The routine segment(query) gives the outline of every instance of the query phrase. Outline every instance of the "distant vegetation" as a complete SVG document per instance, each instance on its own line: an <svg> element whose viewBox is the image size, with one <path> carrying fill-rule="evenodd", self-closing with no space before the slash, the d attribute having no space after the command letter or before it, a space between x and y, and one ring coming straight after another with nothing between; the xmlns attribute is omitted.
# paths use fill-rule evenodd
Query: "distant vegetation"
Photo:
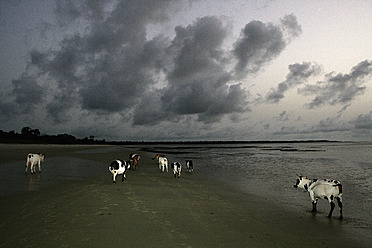
<svg viewBox="0 0 372 248"><path fill-rule="evenodd" d="M94 136L86 137L82 139L79 139L69 134L47 135L45 134L41 135L40 129L33 129L29 127L24 127L21 129L21 133L17 133L13 130L14 131L5 132L2 130L0 130L0 143L24 143L29 144L27 143L50 144L104 144L107 142L104 140L98 140L94 139Z"/></svg>
<svg viewBox="0 0 372 248"><path fill-rule="evenodd" d="M74 136L66 133L62 134L54 135L41 134L40 129L33 129L29 127L24 127L21 129L21 133L16 133L14 130L7 132L0 130L0 143L12 143L35 144L109 144L113 145L138 144L201 144L226 144L243 143L247 144L262 143L293 143L316 142L333 142L335 141L321 140L306 140L284 141L172 141L165 141L161 142L157 141L115 141L97 140L94 136L86 137L82 139L77 138Z"/></svg>

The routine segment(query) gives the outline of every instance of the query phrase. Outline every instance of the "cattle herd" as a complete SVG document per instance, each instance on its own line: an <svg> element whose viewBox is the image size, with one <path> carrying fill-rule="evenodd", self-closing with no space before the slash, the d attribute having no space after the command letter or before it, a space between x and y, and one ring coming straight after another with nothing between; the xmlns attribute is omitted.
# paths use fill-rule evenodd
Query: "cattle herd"
<svg viewBox="0 0 372 248"><path fill-rule="evenodd" d="M342 186L340 182L335 180L325 179L320 180L316 179L309 179L302 175L297 178L296 184L293 186L296 188L303 188L309 193L312 203L312 212L317 212L316 208L318 199L325 199L329 201L331 208L327 218L331 218L335 206L334 201L336 198L340 211L340 215L339 219L343 220L342 209ZM135 170L137 169L140 158L139 154L130 154L129 159L126 161L118 159L113 161L108 168L108 169L112 176L113 183L116 183L116 175L122 175L122 183L126 178L126 171L131 169ZM27 174L27 170L29 165L31 174L36 173L36 165L38 165L38 172L41 173L41 162L44 162L44 154L29 153L27 156L26 167L25 173ZM153 160L157 160L160 172L168 172L168 159L162 154L156 154ZM181 176L182 165L178 162L172 162L171 166L175 178L180 178ZM186 160L186 168L189 173L193 172L193 164L192 160Z"/></svg>
<svg viewBox="0 0 372 248"><path fill-rule="evenodd" d="M138 167L138 163L141 157L137 154L130 154L129 158L130 159L126 161L122 160L114 160L108 168L108 169L112 176L113 183L116 183L116 176L118 175L122 175L122 183L126 178L126 171L129 170L133 169L134 170ZM168 172L168 160L165 156L165 155L160 154L156 154L153 160L156 159L159 167L160 172ZM174 162L170 164L175 178L180 178L181 176L182 165L178 162ZM189 173L193 172L193 164L191 160L187 160L186 162L187 170Z"/></svg>

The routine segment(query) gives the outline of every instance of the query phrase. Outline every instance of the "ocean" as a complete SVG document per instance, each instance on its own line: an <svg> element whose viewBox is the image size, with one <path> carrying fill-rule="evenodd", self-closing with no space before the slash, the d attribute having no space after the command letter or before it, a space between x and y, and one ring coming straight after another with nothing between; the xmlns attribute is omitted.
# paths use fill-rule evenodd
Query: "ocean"
<svg viewBox="0 0 372 248"><path fill-rule="evenodd" d="M193 159L195 173L199 173L208 178L229 184L244 192L258 197L262 197L291 212L295 212L301 215L313 216L311 212L312 206L309 195L304 189L297 189L293 187L299 174L312 179L334 179L340 181L343 186L343 210L344 220L341 222L337 220L339 216L339 209L337 203L334 211L332 220L333 224L339 224L357 231L363 235L368 235L372 240L372 143L317 142L305 142L303 143L265 143L219 144L164 146L145 147L144 150L158 153L167 154L169 161L177 161L182 163L184 168L186 159ZM327 218L330 208L328 201L319 198L318 205L318 212L314 217L318 221L326 222L331 221Z"/></svg>
<svg viewBox="0 0 372 248"><path fill-rule="evenodd" d="M183 166L183 173L186 173L185 162L188 158L193 160L195 174L230 185L250 195L264 198L290 213L295 213L305 216L313 216L314 220L323 222L332 221L332 224L345 226L345 228L356 230L361 234L371 237L372 221L372 143L318 142L306 142L302 143L253 143L213 144L167 144L131 146L124 147L138 153L158 153L165 154L170 162L180 162ZM19 192L39 190L52 185L64 183L74 180L83 180L92 176L105 175L109 176L107 170L107 165L70 157L58 157L47 159L42 173L24 177L24 166L19 166L24 160L1 164L0 181L0 196ZM318 212L315 216L311 214L311 201L307 192L293 187L298 175L302 175L312 179L334 179L340 181L343 186L343 209L344 221L338 221L339 211L337 203L331 221L327 217L330 207L328 201L320 199L318 203ZM93 153L103 153L120 148L119 146L79 151ZM156 172L157 167L154 161L154 168L149 168ZM47 166L47 164L55 164L59 166Z"/></svg>

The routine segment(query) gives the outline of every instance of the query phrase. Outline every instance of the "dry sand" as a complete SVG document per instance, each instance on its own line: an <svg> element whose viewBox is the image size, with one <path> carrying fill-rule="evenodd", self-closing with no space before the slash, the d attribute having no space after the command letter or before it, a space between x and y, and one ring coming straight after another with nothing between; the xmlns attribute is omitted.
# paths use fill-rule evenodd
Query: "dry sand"
<svg viewBox="0 0 372 248"><path fill-rule="evenodd" d="M365 240L354 241L354 237L344 231L342 223L335 218L328 221L316 221L321 216L314 216L306 212L301 216L297 216L268 201L238 191L227 185L204 179L195 172L193 174L183 173L180 179L175 179L171 173L161 173L156 170L156 165L149 154L142 154L138 171L128 171L126 182L113 184L109 174L87 180L63 184L38 191L0 197L0 247L213 247L369 247ZM20 159L16 156L22 152L27 153L30 149L44 151L49 157L58 156L62 154L102 162L105 170L113 158L127 158L132 151L125 148L102 154L71 153L76 150L93 149L98 146L62 146L0 145L0 156L5 160Z"/></svg>

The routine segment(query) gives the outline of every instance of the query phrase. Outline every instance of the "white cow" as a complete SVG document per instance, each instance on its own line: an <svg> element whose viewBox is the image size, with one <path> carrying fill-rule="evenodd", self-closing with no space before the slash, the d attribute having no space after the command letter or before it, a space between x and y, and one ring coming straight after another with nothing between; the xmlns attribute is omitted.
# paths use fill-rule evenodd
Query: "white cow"
<svg viewBox="0 0 372 248"><path fill-rule="evenodd" d="M159 160L159 168L163 173L166 169L166 172L168 172L168 159L164 157L160 157Z"/></svg>
<svg viewBox="0 0 372 248"><path fill-rule="evenodd" d="M171 164L171 168L173 169L174 177L177 178L177 175L179 179L181 175L181 171L182 167L180 163L179 162L175 162Z"/></svg>
<svg viewBox="0 0 372 248"><path fill-rule="evenodd" d="M130 164L129 160L128 162L121 160L114 160L108 168L108 169L112 175L113 183L116 183L116 176L122 174L122 183L126 178L126 170L130 169Z"/></svg>
<svg viewBox="0 0 372 248"><path fill-rule="evenodd" d="M166 170L168 173L168 160L165 156L165 155L158 154L152 159L157 159L159 167L159 171L160 169L163 173Z"/></svg>
<svg viewBox="0 0 372 248"><path fill-rule="evenodd" d="M327 218L331 218L335 205L333 201L335 199L337 199L338 205L340 209L340 215L339 219L341 220L343 219L342 210L342 186L340 182L335 180L327 179L317 180L319 179L308 179L307 177L299 176L294 187L297 188L303 188L308 191L311 198L312 203L313 207L312 212L317 212L316 207L318 199L324 199L328 200L331 206L331 209Z"/></svg>
<svg viewBox="0 0 372 248"><path fill-rule="evenodd" d="M31 174L34 174L36 171L35 166L36 168L36 164L38 164L39 173L41 173L41 162L44 162L44 154L38 154L30 153L27 155L27 159L25 167L25 173L27 174L28 165L31 165L30 170Z"/></svg>

